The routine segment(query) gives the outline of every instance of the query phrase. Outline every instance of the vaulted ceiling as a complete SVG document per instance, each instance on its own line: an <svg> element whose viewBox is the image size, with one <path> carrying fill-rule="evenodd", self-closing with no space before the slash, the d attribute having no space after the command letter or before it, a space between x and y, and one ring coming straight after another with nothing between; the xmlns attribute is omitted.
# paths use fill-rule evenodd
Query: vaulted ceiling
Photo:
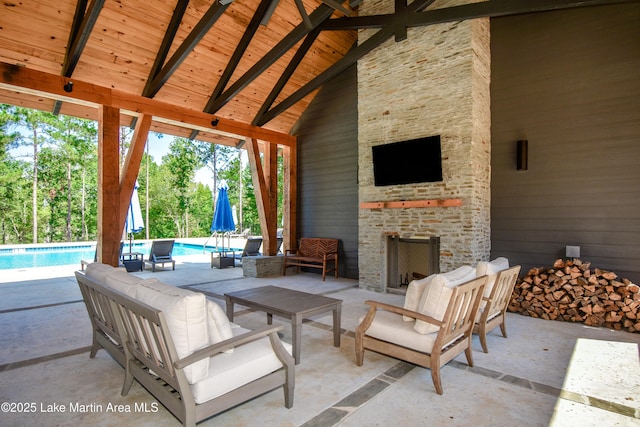
<svg viewBox="0 0 640 427"><path fill-rule="evenodd" d="M355 14L353 8L333 0L6 0L0 3L0 61L120 91L128 94L150 98L175 106L211 113L220 117L288 134L314 95L319 85L305 86L344 55L356 42L355 30L319 31L320 25L329 18ZM0 89L0 102L95 119L96 110L77 104L4 88ZM151 130L231 144L238 140L226 141L218 135L154 120ZM126 126L134 118L125 112L120 120ZM286 100L288 106L275 112L269 110Z"/></svg>
<svg viewBox="0 0 640 427"><path fill-rule="evenodd" d="M152 131L232 145L249 136L246 131L268 131L273 143L281 135L287 136L321 85L391 37L399 42L407 37L407 28L482 17L490 17L616 3L635 2L639 0L388 0L392 13L373 16L357 16L358 0L3 0L0 4L0 102L97 120L97 107L103 98L117 93L122 125L133 125L139 113L153 115ZM82 86L82 99L65 97L70 81ZM358 29L371 29L370 37L356 46ZM100 95L91 96L93 86ZM140 108L149 100L154 105Z"/></svg>

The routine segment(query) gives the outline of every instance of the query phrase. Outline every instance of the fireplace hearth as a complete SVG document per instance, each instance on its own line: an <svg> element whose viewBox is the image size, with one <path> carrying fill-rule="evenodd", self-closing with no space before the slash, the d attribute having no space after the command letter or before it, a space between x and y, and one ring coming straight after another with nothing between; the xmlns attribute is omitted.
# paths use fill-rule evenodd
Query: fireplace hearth
<svg viewBox="0 0 640 427"><path fill-rule="evenodd" d="M401 238L396 235L387 235L385 244L386 260L386 275L385 279L386 291L392 293L405 293L408 285L412 279L424 277L439 272L440 237L420 238Z"/></svg>

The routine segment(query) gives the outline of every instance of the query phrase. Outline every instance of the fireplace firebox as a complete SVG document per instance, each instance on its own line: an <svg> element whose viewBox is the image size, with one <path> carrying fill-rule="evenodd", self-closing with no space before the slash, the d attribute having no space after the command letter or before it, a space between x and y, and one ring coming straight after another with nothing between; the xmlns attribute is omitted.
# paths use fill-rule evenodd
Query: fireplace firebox
<svg viewBox="0 0 640 427"><path fill-rule="evenodd" d="M386 275L385 280L387 292L400 293L405 293L408 285L413 279L418 278L425 277L432 274L439 273L440 237L420 238L401 238L396 235L387 235L385 247L386 249Z"/></svg>

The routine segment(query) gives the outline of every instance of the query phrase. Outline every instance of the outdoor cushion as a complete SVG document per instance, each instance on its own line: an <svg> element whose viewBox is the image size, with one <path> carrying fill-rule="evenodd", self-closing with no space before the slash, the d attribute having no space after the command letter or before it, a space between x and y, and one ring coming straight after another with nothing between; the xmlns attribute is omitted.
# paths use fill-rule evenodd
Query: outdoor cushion
<svg viewBox="0 0 640 427"><path fill-rule="evenodd" d="M85 274L90 277L102 284L106 284L105 283L106 274L116 269L110 265L97 262L95 262L87 265Z"/></svg>
<svg viewBox="0 0 640 427"><path fill-rule="evenodd" d="M382 310L378 310L374 319L367 331L367 335L384 341L391 342L404 347L410 348L427 353L431 353L435 341L438 333L418 334L414 328L414 324L403 321L402 317L398 314Z"/></svg>
<svg viewBox="0 0 640 427"><path fill-rule="evenodd" d="M205 295L165 284L155 279L149 279L138 284L136 291L136 299L153 307L163 312L166 321L179 358L183 358L200 349L209 345L209 337L207 329L206 299ZM204 359L186 367L184 370L187 381L191 384L198 382L207 376L208 370L208 360Z"/></svg>
<svg viewBox="0 0 640 427"><path fill-rule="evenodd" d="M136 285L144 280L121 269L114 269L108 272L105 276L104 284L109 287L134 298L136 297Z"/></svg>
<svg viewBox="0 0 640 427"><path fill-rule="evenodd" d="M417 311L438 320L442 321L450 300L453 288L468 281L476 278L476 269L469 266L463 266L450 272L442 274L436 274L425 288L420 300ZM413 329L422 334L427 334L439 331L438 326L417 319Z"/></svg>
<svg viewBox="0 0 640 427"><path fill-rule="evenodd" d="M209 337L209 344L214 344L234 337L232 327L225 313L220 306L213 301L207 299L207 326ZM230 349L224 352L228 354L233 353L234 349Z"/></svg>
<svg viewBox="0 0 640 427"><path fill-rule="evenodd" d="M418 280L413 280L409 283L405 297L404 308L413 311L418 311L418 308L421 297L425 288L431 281L435 275L435 274L426 277ZM414 318L403 314L403 321L408 322L415 320Z"/></svg>
<svg viewBox="0 0 640 427"><path fill-rule="evenodd" d="M207 377L190 386L196 403L201 404L209 400L222 395L252 381L260 378L282 367L282 364L274 352L267 336L258 340L236 347L232 355L221 353L208 359L209 366ZM232 329L235 336L248 332L249 330L239 327ZM291 354L291 346L283 342L285 349Z"/></svg>
<svg viewBox="0 0 640 427"><path fill-rule="evenodd" d="M488 275L483 295L486 298L490 297L491 292L496 280L498 272L509 268L509 262L507 258L503 257L499 257L489 262L482 261L477 264L476 269L476 277ZM481 302L482 308L486 303L485 301Z"/></svg>

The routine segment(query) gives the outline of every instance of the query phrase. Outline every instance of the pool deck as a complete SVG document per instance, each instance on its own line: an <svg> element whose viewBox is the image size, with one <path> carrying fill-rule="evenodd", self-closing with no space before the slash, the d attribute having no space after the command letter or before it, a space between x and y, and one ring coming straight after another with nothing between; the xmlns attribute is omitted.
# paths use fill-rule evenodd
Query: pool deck
<svg viewBox="0 0 640 427"><path fill-rule="evenodd" d="M354 331L366 309L364 300L371 299L402 305L403 296L377 293L358 289L356 280L328 278L323 282L318 274L306 273L260 278L243 277L242 268L210 269L210 254L177 257L176 270L143 271L132 274L200 291L224 308L224 293L261 286L274 285L328 296L343 300L341 347L333 347L332 314L317 315L303 323L301 363L296 366L296 389L293 409L284 408L282 390L276 390L202 422L200 426L420 426L424 425L477 426L600 426L605 425L640 426L640 388L639 335L576 324L536 319L507 313L507 340L494 330L488 337L489 353L483 353L476 335L473 339L474 368L468 367L463 354L441 369L444 395L435 394L429 370L367 351L363 367L355 366ZM35 404L33 413L0 412L1 426L85 426L177 426L177 420L136 382L128 396L119 395L124 371L102 350L90 360L91 326L73 274L80 266L67 266L1 271L0 282L0 402ZM265 324L265 315L236 307L235 323L251 328ZM291 331L287 321L274 317L274 323L284 325L283 340L291 343Z"/></svg>

